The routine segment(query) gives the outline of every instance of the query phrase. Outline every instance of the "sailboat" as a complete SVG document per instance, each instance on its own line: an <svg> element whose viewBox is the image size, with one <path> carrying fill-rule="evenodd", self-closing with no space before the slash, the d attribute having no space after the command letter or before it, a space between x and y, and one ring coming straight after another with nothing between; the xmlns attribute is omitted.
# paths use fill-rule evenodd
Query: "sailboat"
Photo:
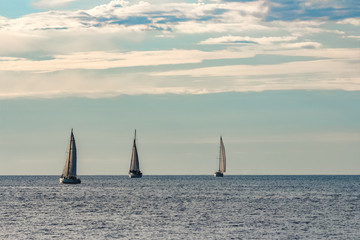
<svg viewBox="0 0 360 240"><path fill-rule="evenodd" d="M73 129L71 129L71 136L70 141L69 150L67 158L63 172L60 178L60 183L65 184L80 184L81 180L80 179L76 177L77 159L77 154L75 140L73 133Z"/></svg>
<svg viewBox="0 0 360 240"><path fill-rule="evenodd" d="M214 173L214 177L223 177L223 173L226 172L226 160L225 149L223 141L221 135L220 137L220 144L219 161L219 169L218 171Z"/></svg>
<svg viewBox="0 0 360 240"><path fill-rule="evenodd" d="M142 173L140 170L139 163L139 159L136 144L136 131L135 129L135 134L133 144L131 160L129 173L129 177L132 178L140 178L142 177Z"/></svg>

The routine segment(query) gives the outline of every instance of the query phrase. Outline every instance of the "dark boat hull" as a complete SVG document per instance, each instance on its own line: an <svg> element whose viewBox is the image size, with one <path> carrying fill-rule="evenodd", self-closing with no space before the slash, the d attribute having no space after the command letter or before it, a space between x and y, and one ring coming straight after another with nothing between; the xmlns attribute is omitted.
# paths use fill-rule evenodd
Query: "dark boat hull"
<svg viewBox="0 0 360 240"><path fill-rule="evenodd" d="M136 172L130 172L129 175L130 178L141 178L142 177L142 173L140 172L134 173Z"/></svg>
<svg viewBox="0 0 360 240"><path fill-rule="evenodd" d="M63 184L80 184L81 182L81 180L77 178L60 178L60 183Z"/></svg>
<svg viewBox="0 0 360 240"><path fill-rule="evenodd" d="M215 172L214 174L214 177L223 177L223 173L218 171L219 172Z"/></svg>
<svg viewBox="0 0 360 240"><path fill-rule="evenodd" d="M141 178L142 176L142 174L136 174L138 175L134 174L129 174L129 177L132 178Z"/></svg>

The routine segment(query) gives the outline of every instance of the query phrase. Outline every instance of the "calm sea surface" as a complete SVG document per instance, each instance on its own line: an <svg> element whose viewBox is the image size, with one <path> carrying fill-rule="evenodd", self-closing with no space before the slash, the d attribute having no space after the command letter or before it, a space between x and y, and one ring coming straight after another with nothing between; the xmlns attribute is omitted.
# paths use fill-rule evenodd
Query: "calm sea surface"
<svg viewBox="0 0 360 240"><path fill-rule="evenodd" d="M0 176L0 239L360 239L360 176L227 176L215 179L211 176L145 176L141 179L130 179L124 176L82 176L82 185L59 185L57 176Z"/></svg>

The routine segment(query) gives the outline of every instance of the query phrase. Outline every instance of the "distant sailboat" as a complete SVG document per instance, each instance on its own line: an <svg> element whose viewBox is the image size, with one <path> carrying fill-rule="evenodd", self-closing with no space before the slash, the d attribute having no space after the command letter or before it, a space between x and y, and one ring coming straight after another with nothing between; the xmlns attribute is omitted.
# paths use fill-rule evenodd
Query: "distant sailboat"
<svg viewBox="0 0 360 240"><path fill-rule="evenodd" d="M222 137L220 137L220 144L219 161L219 169L218 171L214 173L214 177L223 177L223 173L226 172L226 159L224 143L223 142Z"/></svg>
<svg viewBox="0 0 360 240"><path fill-rule="evenodd" d="M129 173L129 177L132 178L140 178L142 177L142 173L140 170L139 163L139 159L136 144L136 131L135 129L135 134L132 151L131 161Z"/></svg>
<svg viewBox="0 0 360 240"><path fill-rule="evenodd" d="M60 179L60 183L67 184L77 184L82 183L80 179L76 177L77 159L77 154L75 140L73 133L73 128L71 131L71 136L70 141L69 150L65 166L62 174Z"/></svg>

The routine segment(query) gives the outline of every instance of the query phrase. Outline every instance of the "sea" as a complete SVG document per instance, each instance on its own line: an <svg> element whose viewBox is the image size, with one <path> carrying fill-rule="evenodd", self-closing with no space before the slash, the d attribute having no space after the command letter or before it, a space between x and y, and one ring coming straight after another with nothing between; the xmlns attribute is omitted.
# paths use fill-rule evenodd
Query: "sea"
<svg viewBox="0 0 360 240"><path fill-rule="evenodd" d="M211 176L145 176L140 179L131 179L126 176L80 176L82 183L78 185L59 185L59 176L0 176L0 239L154 239L347 239L360 239L360 176L233 176L225 175L222 179Z"/></svg>

